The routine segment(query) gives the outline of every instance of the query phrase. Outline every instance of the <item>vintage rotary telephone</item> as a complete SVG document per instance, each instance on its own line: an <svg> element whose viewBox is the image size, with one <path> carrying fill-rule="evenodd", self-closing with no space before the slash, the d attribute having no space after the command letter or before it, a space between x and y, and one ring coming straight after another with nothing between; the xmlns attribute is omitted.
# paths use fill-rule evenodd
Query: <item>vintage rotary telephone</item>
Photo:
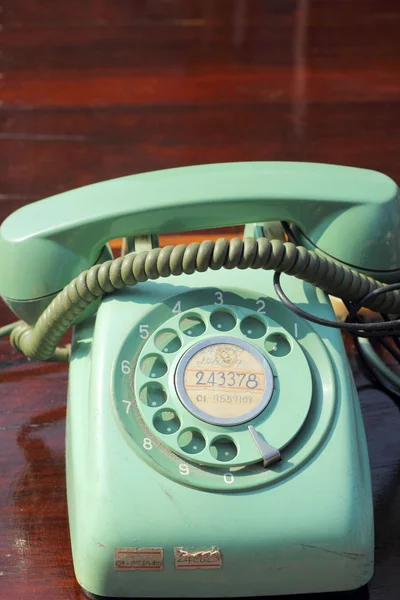
<svg viewBox="0 0 400 600"><path fill-rule="evenodd" d="M360 302L384 313L400 313L400 301L396 287L380 284L400 281L399 207L397 186L387 176L371 171L330 165L291 163L242 163L190 167L131 176L85 187L25 206L5 220L0 231L0 292L13 311L25 321L10 329L12 344L33 359L63 358L69 349L56 349L64 332L73 324L67 419L67 487L72 549L77 580L88 594L118 597L235 597L357 589L370 579L373 569L373 517L368 455L358 400L338 327L343 326L361 335L392 335L399 331L399 322L336 324L327 292L346 299L352 311ZM246 238L155 248L157 233L244 224ZM299 245L266 237L267 221L289 221ZM120 236L134 236L135 251L113 261L106 242Z"/></svg>

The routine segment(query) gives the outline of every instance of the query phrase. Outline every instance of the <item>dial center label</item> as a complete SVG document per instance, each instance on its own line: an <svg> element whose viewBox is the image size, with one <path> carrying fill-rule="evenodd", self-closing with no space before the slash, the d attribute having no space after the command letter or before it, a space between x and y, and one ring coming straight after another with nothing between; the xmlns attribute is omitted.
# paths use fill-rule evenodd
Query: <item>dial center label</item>
<svg viewBox="0 0 400 600"><path fill-rule="evenodd" d="M272 393L272 374L268 363L259 351L248 344L240 341L222 341L214 342L201 343L190 350L183 366L179 364L180 376L177 387L181 400L192 413L207 421L223 425L230 425L243 422L252 418L264 409L269 400Z"/></svg>

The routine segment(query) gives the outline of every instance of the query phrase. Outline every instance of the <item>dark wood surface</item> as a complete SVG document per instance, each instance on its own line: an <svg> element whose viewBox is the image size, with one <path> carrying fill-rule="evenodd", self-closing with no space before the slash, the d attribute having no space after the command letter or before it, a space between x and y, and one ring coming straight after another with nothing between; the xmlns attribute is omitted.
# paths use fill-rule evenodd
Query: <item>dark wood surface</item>
<svg viewBox="0 0 400 600"><path fill-rule="evenodd" d="M339 163L378 169L399 180L400 144L400 6L396 0L174 0L97 0L58 2L51 0L4 0L1 7L0 105L0 220L27 202L91 182L146 170L208 162L242 160L304 160ZM67 366L27 362L9 348L7 339L0 342L0 599L82 599L83 595L75 581L69 544L64 475L64 442ZM376 571L368 590L371 600L394 600L400 597L400 571L399 412L385 394L368 386L358 366L351 343L346 344L359 389L370 453L376 520ZM9 322L13 315L0 303L0 325Z"/></svg>

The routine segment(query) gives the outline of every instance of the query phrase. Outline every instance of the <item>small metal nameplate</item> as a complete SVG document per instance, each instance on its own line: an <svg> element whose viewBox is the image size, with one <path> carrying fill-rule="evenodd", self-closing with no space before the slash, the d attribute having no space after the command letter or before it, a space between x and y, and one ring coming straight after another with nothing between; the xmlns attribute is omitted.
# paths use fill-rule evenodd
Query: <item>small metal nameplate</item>
<svg viewBox="0 0 400 600"><path fill-rule="evenodd" d="M114 570L138 570L159 571L163 570L163 548L157 547L144 547L140 548L130 547L117 547L114 551Z"/></svg>
<svg viewBox="0 0 400 600"><path fill-rule="evenodd" d="M195 549L186 549L183 547L174 547L174 553L175 569L218 569L222 567L222 555L220 549L215 546L210 548L201 550Z"/></svg>

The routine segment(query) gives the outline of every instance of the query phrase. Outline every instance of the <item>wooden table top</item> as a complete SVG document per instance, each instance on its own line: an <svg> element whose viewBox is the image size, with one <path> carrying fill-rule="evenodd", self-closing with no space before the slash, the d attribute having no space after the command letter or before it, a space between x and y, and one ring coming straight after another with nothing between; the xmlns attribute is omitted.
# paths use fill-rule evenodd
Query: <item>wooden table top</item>
<svg viewBox="0 0 400 600"><path fill-rule="evenodd" d="M128 0L53 1L3 0L0 18L2 46L0 90L0 221L17 208L29 202L82 185L132 173L182 165L239 160L294 160L338 163L378 169L398 180L400 153L400 5L394 0L192 0L149 0L141 3ZM0 598L6 600L79 599L84 597L74 578L69 540L66 503L64 448L67 365L30 363L15 353L5 339L0 341ZM368 590L371 600L394 600L400 597L400 570L399 413L388 397L368 384L360 370L351 343L346 344L358 387L369 444L375 507L376 541L376 571ZM13 319L9 310L0 303L0 326ZM369 597L365 589L359 597Z"/></svg>

